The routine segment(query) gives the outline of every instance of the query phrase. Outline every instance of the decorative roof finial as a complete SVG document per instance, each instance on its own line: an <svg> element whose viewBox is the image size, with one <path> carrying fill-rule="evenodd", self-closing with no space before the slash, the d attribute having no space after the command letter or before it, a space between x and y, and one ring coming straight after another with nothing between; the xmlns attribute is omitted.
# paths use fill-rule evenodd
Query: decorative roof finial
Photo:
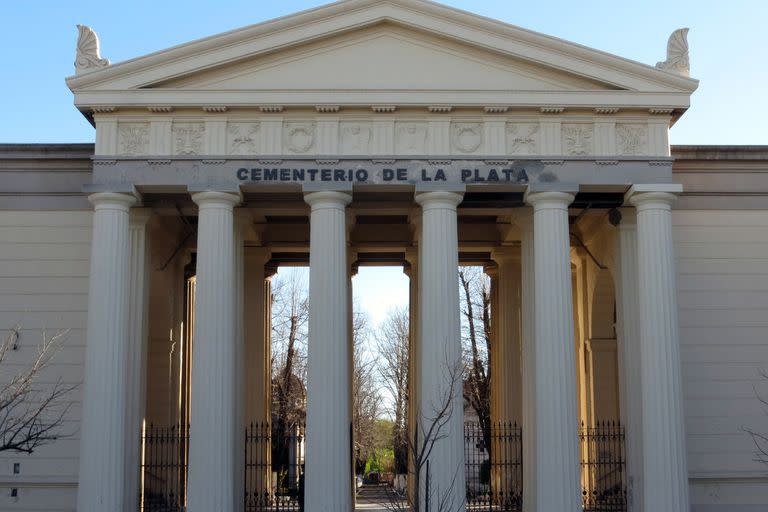
<svg viewBox="0 0 768 512"><path fill-rule="evenodd" d="M77 74L95 69L104 67L110 64L109 60L101 58L100 54L98 37L94 30L87 26L83 25L77 25L78 31L78 37L76 51L75 69Z"/></svg>
<svg viewBox="0 0 768 512"><path fill-rule="evenodd" d="M667 48L667 60L657 63L656 67L661 70L672 72L688 77L690 75L689 52L689 48L687 40L688 28L682 28L673 32L669 38Z"/></svg>

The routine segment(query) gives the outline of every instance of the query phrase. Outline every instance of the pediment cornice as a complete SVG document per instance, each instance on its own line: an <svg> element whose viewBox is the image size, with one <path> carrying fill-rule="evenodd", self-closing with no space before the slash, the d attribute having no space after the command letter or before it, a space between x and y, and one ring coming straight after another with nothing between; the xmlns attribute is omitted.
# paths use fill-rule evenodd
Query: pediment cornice
<svg viewBox="0 0 768 512"><path fill-rule="evenodd" d="M518 105L555 106L554 101L561 98L571 104L594 108L606 105L624 107L632 105L631 95L643 107L666 107L683 110L689 105L688 97L697 87L698 81L649 66L494 20L423 0L346 0L196 41L68 78L67 83L76 95L75 102L81 109L88 106L112 104L177 105L246 105L236 91L205 91L206 101L195 95L195 91L152 89L157 84L177 80L247 60L273 54L384 23L389 23L417 32L448 39L463 45L604 84L616 90L593 91L580 99L568 97L568 91L558 91L560 98L551 91L500 91L490 96L487 90L435 97L434 91L426 91L433 99L412 98L409 102L395 94L364 95L348 98L351 104L392 105L422 104L426 106L448 104L488 106ZM291 105L344 104L329 91L310 102L298 93L277 101L278 91L260 91L262 96L252 103ZM617 98L613 102L597 97ZM486 99L473 99L473 93Z"/></svg>

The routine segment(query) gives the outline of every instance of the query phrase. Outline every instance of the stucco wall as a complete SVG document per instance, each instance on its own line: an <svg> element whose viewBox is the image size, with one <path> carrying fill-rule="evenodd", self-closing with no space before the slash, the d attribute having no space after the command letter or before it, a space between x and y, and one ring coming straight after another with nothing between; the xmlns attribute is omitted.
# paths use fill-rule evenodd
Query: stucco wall
<svg viewBox="0 0 768 512"><path fill-rule="evenodd" d="M4 337L17 323L22 326L18 350L9 352L0 372L0 379L5 380L33 361L45 328L49 335L69 329L64 345L42 376L41 383L50 386L60 378L65 385L81 382L83 372L92 214L88 211L5 211L0 211L0 334ZM30 455L0 451L0 510L8 512L25 510L71 511L75 508L78 467L80 406L81 392L79 388L70 395L72 403L61 432L68 436L40 449ZM13 474L14 463L20 463L20 474ZM13 487L18 488L18 499L10 496Z"/></svg>
<svg viewBox="0 0 768 512"><path fill-rule="evenodd" d="M761 370L768 369L768 211L724 210L717 211L685 210L674 213L674 233L677 264L683 384L691 494L694 510L753 510L739 507L760 504L763 511L768 500L768 468L754 461L754 446L749 436L741 430L744 426L768 433L768 419L755 391L768 398L768 379L761 376ZM713 509L702 505L720 506Z"/></svg>

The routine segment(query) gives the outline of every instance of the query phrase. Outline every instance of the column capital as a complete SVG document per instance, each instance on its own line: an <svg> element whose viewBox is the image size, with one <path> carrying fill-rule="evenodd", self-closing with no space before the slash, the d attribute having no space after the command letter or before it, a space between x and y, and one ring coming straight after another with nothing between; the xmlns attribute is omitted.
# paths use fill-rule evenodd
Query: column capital
<svg viewBox="0 0 768 512"><path fill-rule="evenodd" d="M435 209L446 209L455 210L463 199L463 193L446 191L431 191L419 193L415 196L415 200L422 208L422 210Z"/></svg>
<svg viewBox="0 0 768 512"><path fill-rule="evenodd" d="M535 211L546 209L567 209L575 198L575 194L567 192L557 191L548 191L534 192L526 191L524 198L525 202L533 207Z"/></svg>
<svg viewBox="0 0 768 512"><path fill-rule="evenodd" d="M670 209L676 199L678 194L682 193L684 187L680 184L670 183L668 184L637 184L632 186L626 193L624 198L625 202L635 206L638 210L657 209Z"/></svg>
<svg viewBox="0 0 768 512"><path fill-rule="evenodd" d="M199 208L221 208L232 209L242 201L242 196L240 193L213 191L205 191L201 192L196 192L191 195L192 200L197 204Z"/></svg>
<svg viewBox="0 0 768 512"><path fill-rule="evenodd" d="M96 192L88 196L88 200L94 205L95 210L100 210L107 209L127 211L138 201L137 197L132 194L116 192Z"/></svg>
<svg viewBox="0 0 768 512"><path fill-rule="evenodd" d="M139 208L135 207L130 209L129 224L132 227L141 227L145 226L151 217L153 213L151 208Z"/></svg>
<svg viewBox="0 0 768 512"><path fill-rule="evenodd" d="M521 256L520 250L520 246L514 245L516 246L506 246L496 247L492 249L491 254L491 259L497 263L502 263L512 261L519 261Z"/></svg>
<svg viewBox="0 0 768 512"><path fill-rule="evenodd" d="M352 200L351 194L337 191L319 191L317 192L313 192L305 193L304 198L308 205L309 204L312 210L335 208L338 209L344 209Z"/></svg>

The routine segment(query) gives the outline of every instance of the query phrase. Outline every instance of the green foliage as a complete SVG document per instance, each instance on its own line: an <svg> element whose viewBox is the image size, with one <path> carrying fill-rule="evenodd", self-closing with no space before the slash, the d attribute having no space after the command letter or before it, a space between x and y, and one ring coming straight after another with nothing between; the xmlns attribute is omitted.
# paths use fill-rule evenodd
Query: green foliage
<svg viewBox="0 0 768 512"><path fill-rule="evenodd" d="M376 473L382 473L393 472L394 468L394 451L390 448L378 448L371 454L366 462L365 469L365 474L366 476L373 472Z"/></svg>

